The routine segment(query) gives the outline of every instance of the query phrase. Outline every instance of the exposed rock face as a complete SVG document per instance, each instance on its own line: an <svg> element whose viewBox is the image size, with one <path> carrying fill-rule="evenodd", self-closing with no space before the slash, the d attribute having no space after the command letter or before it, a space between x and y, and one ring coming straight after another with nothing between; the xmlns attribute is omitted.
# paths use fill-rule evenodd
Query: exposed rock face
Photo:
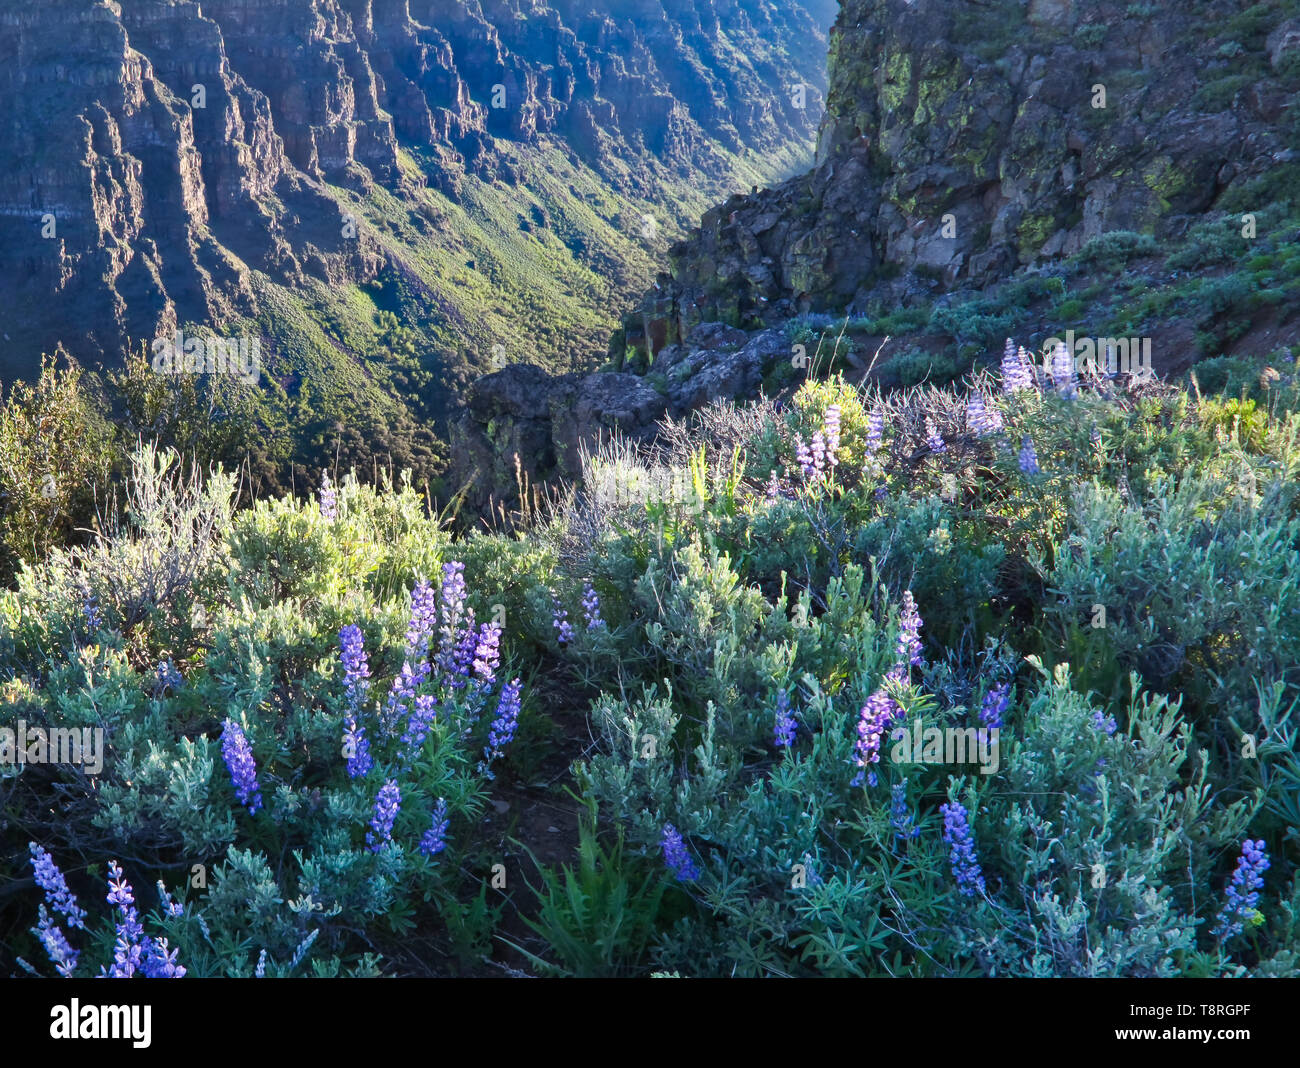
<svg viewBox="0 0 1300 1068"><path fill-rule="evenodd" d="M814 171L773 189L734 198L706 214L698 231L674 249L674 269L628 328L632 346L657 351L705 320L770 320L806 311L861 312L873 301L890 305L955 287L980 287L1004 278L1020 266L1072 253L1098 234L1121 229L1167 237L1213 209L1225 192L1296 159L1296 68L1284 60L1300 46L1297 19L1285 19L1287 4L1253 7L1237 0L1137 6L1111 0L994 0L979 4L932 0L846 0L832 35L831 87ZM1261 41L1269 28L1266 63L1232 35Z"/></svg>
<svg viewBox="0 0 1300 1068"><path fill-rule="evenodd" d="M807 311L874 315L959 290L973 293L1006 280L1018 270L1069 255L1100 234L1120 230L1173 239L1262 176L1300 196L1300 1L1253 5L1243 0L1204 0L1176 5L1137 5L1106 0L844 0L831 40L831 84L814 170L772 189L733 197L706 213L697 231L673 248L673 265L626 323L626 369L636 368L661 389L664 411L678 413L720 396L751 397L774 360L791 358L784 332L760 329ZM1160 366L1172 366L1171 349L1194 350L1187 323L1162 327ZM490 379L478 384L479 404L492 408L498 385ZM483 437L482 425L466 419L462 438ZM556 434L532 423L544 452ZM551 405L550 426L560 426L565 414Z"/></svg>
<svg viewBox="0 0 1300 1068"><path fill-rule="evenodd" d="M60 343L84 359L116 362L130 342L151 338L182 321L208 322L257 310L256 272L290 284L305 273L327 282L366 281L404 250L345 237L346 219L329 184L364 190L379 183L401 198L404 187L428 181L452 194L465 173L514 181L505 140L524 146L545 135L563 140L608 187L652 195L664 170L687 176L723 173L723 151L762 151L807 139L820 112L823 27L804 5L774 0L617 0L599 9L575 0L230 0L43 0L0 11L0 311L7 340L0 373L7 377L32 369L41 351ZM810 85L806 109L796 107L788 92L795 81ZM420 154L420 169L402 163L404 147ZM809 6L824 19L827 0Z"/></svg>
<svg viewBox="0 0 1300 1068"><path fill-rule="evenodd" d="M467 487L467 505L485 511L495 500L514 501L521 474L533 485L552 480L579 481L581 452L613 433L644 441L652 437L658 421L667 414L677 418L715 398L750 399L757 397L763 376L777 359L789 359L790 347L782 329L766 330L753 336L716 322L698 327L686 343L665 349L656 363L654 379L627 373L599 372L586 375L552 376L532 365L517 365L475 382L461 417L452 427L452 468L459 488Z"/></svg>

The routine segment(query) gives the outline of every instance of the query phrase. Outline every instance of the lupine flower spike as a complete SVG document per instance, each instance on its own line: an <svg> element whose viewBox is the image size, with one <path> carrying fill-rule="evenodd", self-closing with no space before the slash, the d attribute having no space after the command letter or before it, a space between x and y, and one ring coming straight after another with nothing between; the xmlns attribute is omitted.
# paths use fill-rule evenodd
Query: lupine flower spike
<svg viewBox="0 0 1300 1068"><path fill-rule="evenodd" d="M222 754L239 802L247 806L250 814L256 814L262 804L255 763L248 740L241 726L229 718L224 721L222 740Z"/></svg>
<svg viewBox="0 0 1300 1068"><path fill-rule="evenodd" d="M944 818L943 836L950 848L950 864L960 892L967 897L984 893L986 888L976 852L973 833L970 826L968 813L964 806L957 803L945 803L940 810Z"/></svg>
<svg viewBox="0 0 1300 1068"><path fill-rule="evenodd" d="M690 856L681 835L672 824L668 824L663 828L661 843L666 866L679 881L693 881L699 878L699 870Z"/></svg>
<svg viewBox="0 0 1300 1068"><path fill-rule="evenodd" d="M1264 850L1265 844L1263 840L1253 841L1247 839L1243 844L1237 867L1226 890L1226 903L1218 918L1212 934L1221 942L1228 941L1242 932L1245 923L1257 924L1261 917L1256 907L1259 899L1259 892L1263 885L1263 874L1270 866L1270 862Z"/></svg>

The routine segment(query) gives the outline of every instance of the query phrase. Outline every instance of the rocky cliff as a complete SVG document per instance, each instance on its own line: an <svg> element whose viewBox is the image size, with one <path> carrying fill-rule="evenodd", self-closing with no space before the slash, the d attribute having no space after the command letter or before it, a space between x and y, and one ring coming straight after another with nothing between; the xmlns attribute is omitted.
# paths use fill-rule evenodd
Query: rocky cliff
<svg viewBox="0 0 1300 1068"><path fill-rule="evenodd" d="M831 87L814 170L757 196L737 196L707 213L697 231L675 248L671 283L648 306L672 338L701 320L784 317L808 310L865 314L872 303L898 304L955 289L988 287L1023 267L1067 257L1106 232L1126 231L1173 239L1264 175L1297 183L1297 4L1222 0L1166 5L1089 0L847 0L832 33Z"/></svg>
<svg viewBox="0 0 1300 1068"><path fill-rule="evenodd" d="M1199 356L1277 349L1300 339L1300 1L1209 0L1167 6L1091 0L846 0L830 36L830 88L813 169L773 188L734 196L706 211L698 228L671 249L672 269L660 277L614 347L621 372L635 371L659 393L657 413L677 413L708 396L743 397L790 382L798 345L857 375L870 363L882 385L953 378L981 354L999 353L1008 333L1033 345L1066 332L1154 336L1155 371L1177 374ZM580 432L592 438L611 424L636 435L652 432L644 415L619 407L578 420L566 406L572 383L556 389L545 429L534 412L529 427L552 474L573 477L568 450L549 446ZM511 439L513 370L482 380L457 430L458 456L468 461ZM878 364L869 360L887 334L896 340ZM510 485L484 476L484 492L504 494ZM537 380L528 386L535 408L548 386Z"/></svg>
<svg viewBox="0 0 1300 1068"><path fill-rule="evenodd" d="M789 173L810 156L824 88L827 0L804 4L760 0L299 0L45 0L0 10L0 376L27 374L58 344L86 363L119 363L125 350L188 324L261 337L269 373L292 401L311 383L311 412L355 423L350 406L363 393L390 409L402 406L436 421L466 378L522 354L559 370L589 362L603 351L620 303L646 285L668 239L713 197ZM377 325L379 311L394 312L410 333L397 341Z"/></svg>

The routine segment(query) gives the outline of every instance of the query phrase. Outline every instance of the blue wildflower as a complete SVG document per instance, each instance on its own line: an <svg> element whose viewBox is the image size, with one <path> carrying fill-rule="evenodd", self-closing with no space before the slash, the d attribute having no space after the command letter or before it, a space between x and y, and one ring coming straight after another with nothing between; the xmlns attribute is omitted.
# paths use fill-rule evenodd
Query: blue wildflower
<svg viewBox="0 0 1300 1068"><path fill-rule="evenodd" d="M337 518L337 497L336 490L331 481L328 472L323 472L319 496L319 506L322 517L327 520L332 521Z"/></svg>
<svg viewBox="0 0 1300 1068"><path fill-rule="evenodd" d="M910 590L906 590L903 595L900 616L900 630L897 649L897 655L900 662L919 667L923 663L921 655L922 645L919 635L922 623L914 598Z"/></svg>
<svg viewBox="0 0 1300 1068"><path fill-rule="evenodd" d="M797 727L787 694L783 691L777 694L776 702L774 732L774 745L779 748L788 748L793 746L795 742Z"/></svg>
<svg viewBox="0 0 1300 1068"><path fill-rule="evenodd" d="M146 978L183 978L187 970L176 962L180 949L169 949L166 937L149 941L142 963L142 970Z"/></svg>
<svg viewBox="0 0 1300 1068"><path fill-rule="evenodd" d="M64 876L49 853L35 843L29 841L29 849L36 883L44 892L46 901L52 910L63 915L71 926L85 930L86 912L78 906L77 900L68 887Z"/></svg>
<svg viewBox="0 0 1300 1068"><path fill-rule="evenodd" d="M984 695L979 716L980 722L983 727L991 729L1000 729L1003 725L1003 717L1010 705L1010 687L1006 683L990 688Z"/></svg>
<svg viewBox="0 0 1300 1068"><path fill-rule="evenodd" d="M370 827L366 834L366 841L372 852L379 852L384 844L391 841L393 827L399 812L401 799L400 790L395 779L390 779L379 790Z"/></svg>
<svg viewBox="0 0 1300 1068"><path fill-rule="evenodd" d="M497 714L489 730L488 744L484 749L485 758L489 763L503 755L504 748L512 740L516 733L521 706L521 683L518 678L504 686L498 704Z"/></svg>
<svg viewBox="0 0 1300 1068"><path fill-rule="evenodd" d="M432 695L420 695L415 698L414 707L408 719L407 727L401 740L407 759L413 759L418 750L422 747L437 716L437 701Z"/></svg>
<svg viewBox="0 0 1300 1068"><path fill-rule="evenodd" d="M1062 342L1057 345L1051 358L1050 367L1050 374L1055 388L1065 396L1073 396L1076 391L1076 372L1075 361L1068 346Z"/></svg>
<svg viewBox="0 0 1300 1068"><path fill-rule="evenodd" d="M1226 902L1211 933L1221 942L1226 942L1241 933L1245 923L1257 923L1261 915L1256 908L1263 883L1263 874L1270 866L1263 840L1253 841L1247 839L1243 844L1237 867L1226 890Z"/></svg>
<svg viewBox="0 0 1300 1068"><path fill-rule="evenodd" d="M1027 435L1022 438L1019 456L1019 465L1021 472L1027 475L1038 475L1041 470L1039 466L1037 454L1031 438Z"/></svg>
<svg viewBox="0 0 1300 1068"><path fill-rule="evenodd" d="M472 669L481 689L491 686L495 680L495 672L499 665L501 628L499 624L492 622L481 625L473 654Z"/></svg>
<svg viewBox="0 0 1300 1068"><path fill-rule="evenodd" d="M933 453L941 453L946 451L946 445L942 437L935 426L933 420L927 417L925 421L926 441L928 446Z"/></svg>
<svg viewBox="0 0 1300 1068"><path fill-rule="evenodd" d="M891 802L890 813L891 825L895 833L895 839L906 840L920 836L920 829L913 825L913 819L911 810L907 800L907 780L905 779L891 787Z"/></svg>
<svg viewBox="0 0 1300 1068"><path fill-rule="evenodd" d="M79 954L70 944L63 932L54 922L45 905L41 904L38 911L38 926L32 929L41 942L49 958L59 973L66 978L71 978L78 962Z"/></svg>
<svg viewBox="0 0 1300 1068"><path fill-rule="evenodd" d="M1096 730L1104 732L1108 736L1113 735L1117 729L1117 723L1113 716L1106 715L1100 710L1094 710L1091 719L1091 726Z"/></svg>
<svg viewBox="0 0 1300 1068"><path fill-rule="evenodd" d="M867 454L873 454L878 451L881 446L884 426L884 412L879 408L874 408L868 416L868 426L865 443Z"/></svg>
<svg viewBox="0 0 1300 1068"><path fill-rule="evenodd" d="M666 824L662 833L661 844L666 865L679 881L693 881L699 878L699 870L690 856L682 837L672 824Z"/></svg>
<svg viewBox="0 0 1300 1068"><path fill-rule="evenodd" d="M1033 384L1030 359L1025 349L1017 347L1013 340L1007 339L1001 366L1002 383L1004 392L1008 395L1032 388Z"/></svg>
<svg viewBox="0 0 1300 1068"><path fill-rule="evenodd" d="M950 864L960 892L966 897L985 892L985 884L976 853L974 838L969 822L969 817L965 807L957 803L945 803L940 810L944 817L943 837L950 847Z"/></svg>
<svg viewBox="0 0 1300 1068"><path fill-rule="evenodd" d="M864 770L854 779L854 785L860 785L870 765L878 763L881 744L888 726L898 714L899 706L882 687L872 693L860 711L857 727L857 736L854 749L854 764ZM873 773L871 785L875 785Z"/></svg>
<svg viewBox="0 0 1300 1068"><path fill-rule="evenodd" d="M429 858L441 853L445 848L449 821L446 800L439 799L433 810L430 829L425 832L421 840L419 847L420 852Z"/></svg>
<svg viewBox="0 0 1300 1068"><path fill-rule="evenodd" d="M574 634L573 629L568 620L567 610L562 606L558 599L553 599L553 626L557 633L557 640L559 644L564 645L572 642Z"/></svg>
<svg viewBox="0 0 1300 1068"><path fill-rule="evenodd" d="M82 615L87 631L92 634L98 631L103 625L103 620L96 595L87 589L84 593L82 607Z"/></svg>
<svg viewBox="0 0 1300 1068"><path fill-rule="evenodd" d="M588 631L592 631L605 626L605 622L602 617L599 596L590 583L584 583L584 591L582 599L582 606Z"/></svg>
<svg viewBox="0 0 1300 1068"><path fill-rule="evenodd" d="M105 974L113 978L130 978L142 965L144 954L150 943L145 936L134 903L133 891L118 863L114 859L109 866L107 903L118 907L119 917L115 925L115 938L113 962Z"/></svg>
<svg viewBox="0 0 1300 1068"><path fill-rule="evenodd" d="M222 744L222 754L227 767L239 802L247 806L250 814L255 814L263 806L258 782L255 763L248 740L241 726L227 717L223 725Z"/></svg>

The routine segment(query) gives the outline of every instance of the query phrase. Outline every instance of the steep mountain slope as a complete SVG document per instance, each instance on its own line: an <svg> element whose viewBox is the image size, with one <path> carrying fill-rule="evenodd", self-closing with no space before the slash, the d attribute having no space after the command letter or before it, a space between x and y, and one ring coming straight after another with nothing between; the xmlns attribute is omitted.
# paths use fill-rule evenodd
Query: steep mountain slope
<svg viewBox="0 0 1300 1068"><path fill-rule="evenodd" d="M54 0L0 12L0 328L5 336L0 377L27 375L56 344L84 362L117 365L127 351L187 327L260 340L264 375L259 403L277 408L274 454L301 460L347 425L354 455L386 427L442 418L448 401L470 376L523 355L558 369L584 365L603 352L621 301L644 288L669 238L718 196L790 173L809 157L824 81L826 3L805 6L762 0L623 0L610 4L516 0L130 0Z"/></svg>

